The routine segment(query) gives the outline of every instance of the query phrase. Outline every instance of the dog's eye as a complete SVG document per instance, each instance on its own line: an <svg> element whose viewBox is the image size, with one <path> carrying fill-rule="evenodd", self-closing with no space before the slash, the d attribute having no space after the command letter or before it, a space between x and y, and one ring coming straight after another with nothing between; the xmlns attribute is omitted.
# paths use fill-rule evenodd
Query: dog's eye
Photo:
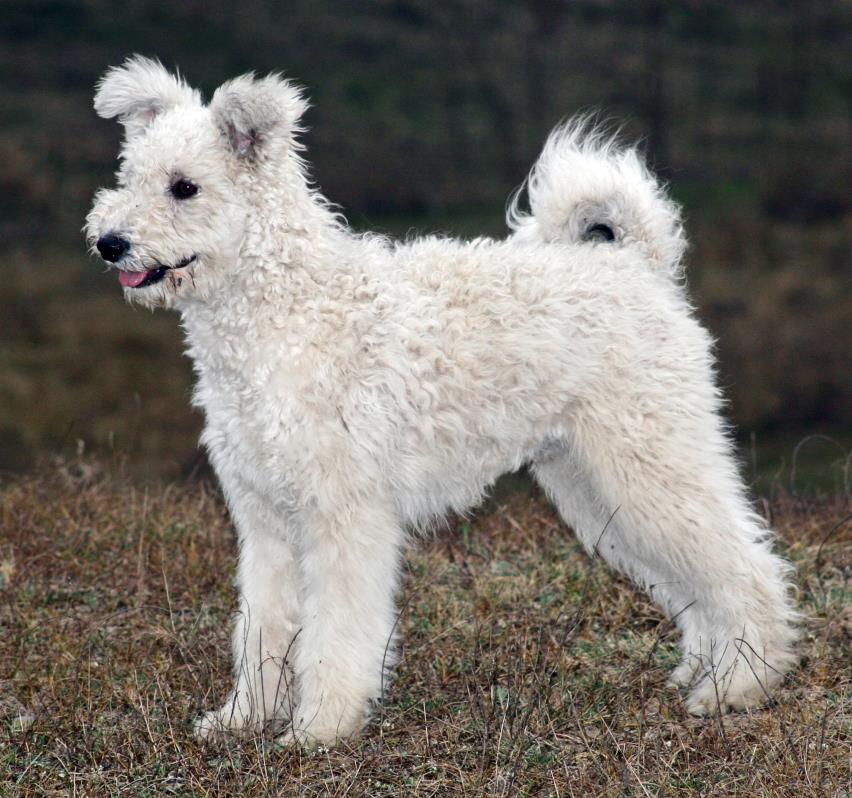
<svg viewBox="0 0 852 798"><path fill-rule="evenodd" d="M190 198L194 196L198 193L199 187L190 181L185 179L179 179L172 184L170 189L173 196L177 199L181 200Z"/></svg>

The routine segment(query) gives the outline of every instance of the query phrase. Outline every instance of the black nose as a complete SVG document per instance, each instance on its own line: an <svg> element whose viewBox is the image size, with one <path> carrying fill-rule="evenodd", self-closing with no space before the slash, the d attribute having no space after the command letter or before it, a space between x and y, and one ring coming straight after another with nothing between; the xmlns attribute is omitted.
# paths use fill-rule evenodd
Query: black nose
<svg viewBox="0 0 852 798"><path fill-rule="evenodd" d="M126 253L130 246L130 242L119 236L112 234L107 234L98 239L96 246L103 259L109 262L116 262Z"/></svg>

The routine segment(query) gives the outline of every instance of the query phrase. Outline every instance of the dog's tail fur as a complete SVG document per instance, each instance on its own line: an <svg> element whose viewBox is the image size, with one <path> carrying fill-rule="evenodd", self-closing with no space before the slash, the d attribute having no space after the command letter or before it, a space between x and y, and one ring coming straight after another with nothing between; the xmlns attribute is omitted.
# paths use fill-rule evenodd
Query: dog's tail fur
<svg viewBox="0 0 852 798"><path fill-rule="evenodd" d="M597 129L586 115L567 121L552 132L526 182L530 213L526 214L518 208L523 186L512 196L507 209L507 222L516 240L546 242L611 242L616 245L637 248L660 271L678 279L681 274L681 261L686 245L679 207L667 196L664 188L649 171L635 147L623 147L614 136Z"/></svg>

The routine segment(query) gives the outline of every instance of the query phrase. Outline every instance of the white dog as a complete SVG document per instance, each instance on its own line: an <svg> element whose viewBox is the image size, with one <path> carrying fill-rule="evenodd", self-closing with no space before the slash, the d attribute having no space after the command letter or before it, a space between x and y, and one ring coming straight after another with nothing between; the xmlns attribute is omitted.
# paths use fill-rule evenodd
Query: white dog
<svg viewBox="0 0 852 798"><path fill-rule="evenodd" d="M684 658L672 679L691 688L686 707L695 714L758 706L795 662L796 614L789 595L789 566L770 551L770 533L749 507L720 412L709 337L694 318L679 275L684 239L677 210L632 151L570 123L552 134L528 182L531 215L509 209L510 239L464 242L434 236L400 244L350 231L308 180L296 136L306 103L298 89L278 76L237 78L217 89L210 103L155 61L135 57L104 75L94 105L102 117L118 117L127 131L115 190L100 190L86 224L89 241L116 269L127 298L147 306L178 308L198 377L194 400L207 417L203 438L239 532L241 609L234 634L235 687L221 708L197 721L197 734L289 724L288 739L329 742L358 732L371 701L379 697L393 627L401 551L410 533L446 513L474 506L500 474L527 465L584 544L649 591L680 628Z"/></svg>

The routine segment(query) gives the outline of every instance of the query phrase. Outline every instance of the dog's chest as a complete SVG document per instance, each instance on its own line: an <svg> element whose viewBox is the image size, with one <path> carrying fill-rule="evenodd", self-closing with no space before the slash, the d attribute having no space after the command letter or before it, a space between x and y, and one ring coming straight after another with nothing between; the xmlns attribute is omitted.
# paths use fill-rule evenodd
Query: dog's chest
<svg viewBox="0 0 852 798"><path fill-rule="evenodd" d="M205 412L206 423L202 441L208 450L214 467L223 481L235 478L256 492L276 501L295 493L298 480L300 453L304 451L305 411L297 397L301 378L299 373L284 365L253 367L249 357L240 366L227 372L201 369L193 401Z"/></svg>

